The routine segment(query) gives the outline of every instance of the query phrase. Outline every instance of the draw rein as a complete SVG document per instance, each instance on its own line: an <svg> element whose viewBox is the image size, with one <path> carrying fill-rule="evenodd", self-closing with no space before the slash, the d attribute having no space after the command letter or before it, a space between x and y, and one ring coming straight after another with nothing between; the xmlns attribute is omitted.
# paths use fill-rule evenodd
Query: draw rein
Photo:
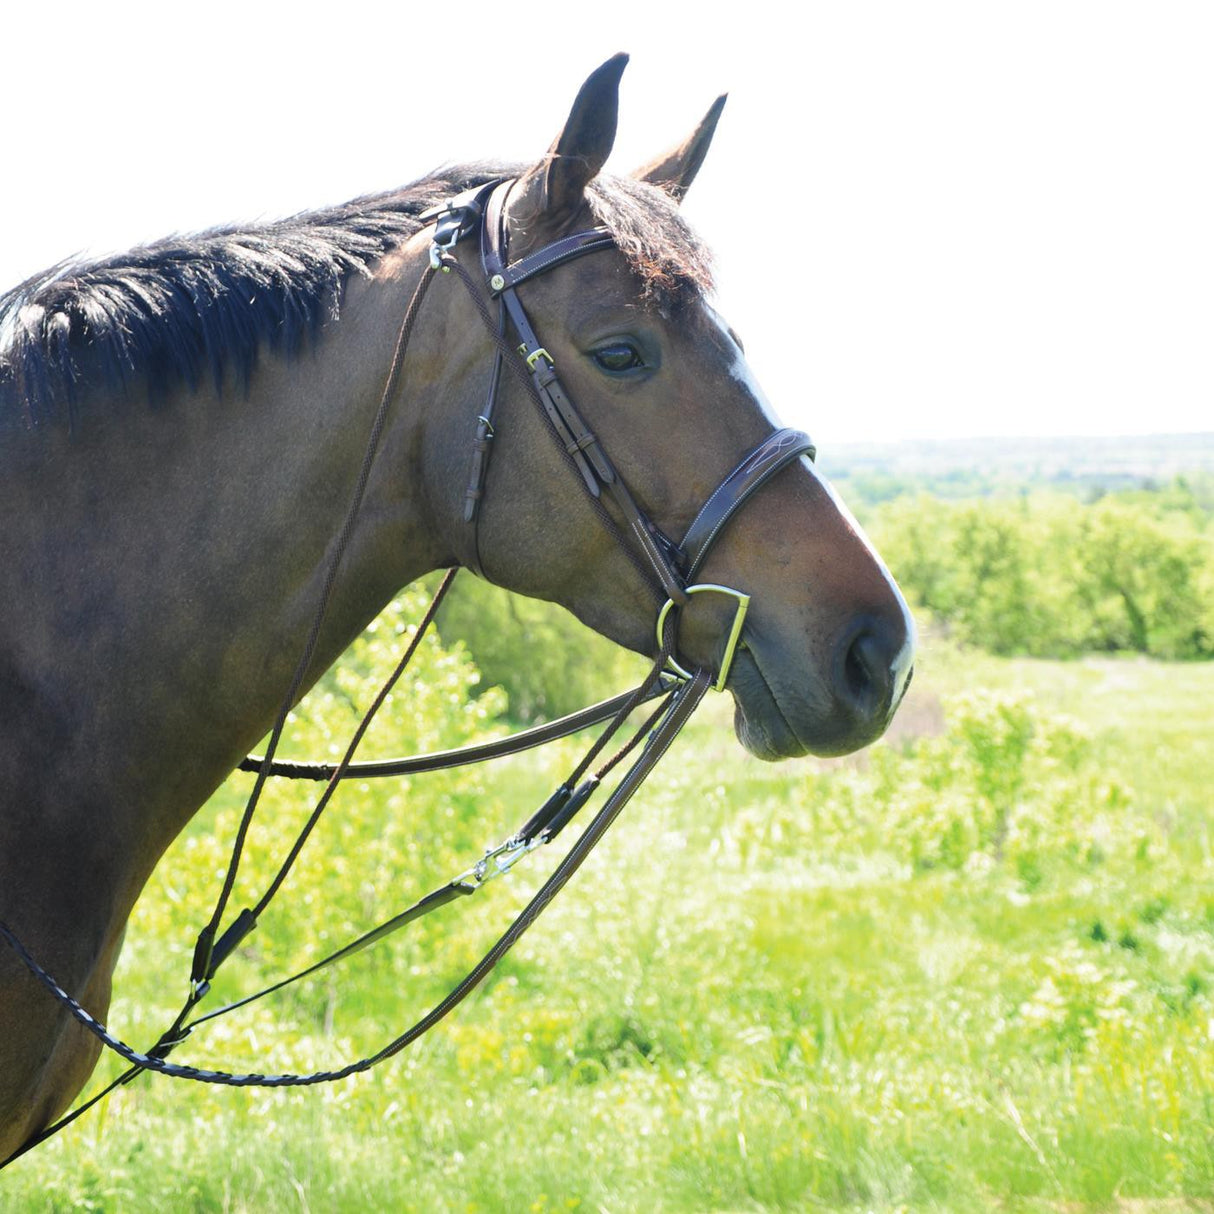
<svg viewBox="0 0 1214 1214"><path fill-rule="evenodd" d="M258 775L239 825L223 887L195 949L188 997L173 1023L144 1054L114 1037L43 969L7 925L0 921L0 934L34 976L76 1021L131 1065L111 1084L20 1148L0 1169L57 1132L117 1087L146 1069L173 1077L232 1086L308 1086L357 1074L400 1052L450 1012L481 982L573 875L677 736L711 685L723 690L741 635L750 596L733 588L693 580L728 521L760 486L803 454L814 457L813 443L800 431L778 429L744 457L707 500L677 545L644 513L560 383L553 358L539 342L516 291L523 282L583 255L615 246L606 228L596 228L567 236L510 264L505 208L512 181L489 182L421 215L434 229L429 260L402 320L357 482L332 557L307 641L263 755L246 759L239 766ZM612 534L654 594L666 600L657 614L657 660L639 687L568 716L496 741L400 759L355 764L355 751L375 715L406 668L454 578L456 569L447 572L400 660L367 711L338 764L280 762L274 754L313 657L340 563L350 540L420 305L437 271L453 272L463 281L495 347L487 399L477 422L463 516L472 529L469 565L483 576L477 526L493 440L496 399L503 365L518 377L541 411L564 457L576 472L602 525ZM466 870L373 929L309 967L258 992L191 1019L220 966L246 937L281 885L342 779L399 776L472 764L523 751L605 721L610 723L563 783L521 827ZM238 1074L173 1064L166 1058L196 1027L318 972L449 903L468 896L561 833L610 772L639 748L639 753L597 813L522 912L460 982L423 1017L374 1054L334 1070L300 1074ZM234 885L244 843L265 782L271 775L326 782L326 788L278 872L255 907L242 910L221 934L219 929ZM676 659L678 618L693 596L704 592L730 597L736 605L715 678L704 669L686 670ZM458 244L478 234L482 268L499 315L493 317L483 289L453 255ZM627 743L592 772L592 766L638 705L661 700ZM516 349L507 342L508 327L518 336Z"/></svg>

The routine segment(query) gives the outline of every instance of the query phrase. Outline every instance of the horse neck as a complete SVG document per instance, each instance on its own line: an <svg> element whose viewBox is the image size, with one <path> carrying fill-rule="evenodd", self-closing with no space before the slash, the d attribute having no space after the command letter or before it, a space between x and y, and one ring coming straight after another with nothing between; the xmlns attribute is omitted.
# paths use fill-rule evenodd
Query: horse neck
<svg viewBox="0 0 1214 1214"><path fill-rule="evenodd" d="M135 850L123 878L135 893L164 847L271 723L301 654L366 446L405 302L421 271L416 251L387 261L372 282L351 282L340 323L330 324L315 349L288 363L266 357L247 391L180 393L154 410L136 401L92 404L74 437L62 432L21 436L12 475L0 477L0 510L8 521L0 537L0 680L10 692L0 710L0 789L25 786L22 805L3 804L0 838L21 826L70 834L98 821ZM397 399L371 475L359 521L344 557L305 687L311 684L401 585L449 559L435 536L422 486L417 410ZM37 782L19 777L35 763Z"/></svg>

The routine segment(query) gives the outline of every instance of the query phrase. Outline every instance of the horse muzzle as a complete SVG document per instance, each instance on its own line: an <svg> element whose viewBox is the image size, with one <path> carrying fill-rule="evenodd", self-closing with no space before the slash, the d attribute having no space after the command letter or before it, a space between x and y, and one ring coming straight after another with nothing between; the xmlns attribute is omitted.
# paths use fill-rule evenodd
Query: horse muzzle
<svg viewBox="0 0 1214 1214"><path fill-rule="evenodd" d="M815 663L800 662L784 647L757 634L736 655L728 685L736 700L735 729L741 745L758 758L771 761L805 755L834 756L854 752L874 742L885 732L908 688L913 670L915 631L912 618L899 600L899 614L861 615L849 622L823 659Z"/></svg>

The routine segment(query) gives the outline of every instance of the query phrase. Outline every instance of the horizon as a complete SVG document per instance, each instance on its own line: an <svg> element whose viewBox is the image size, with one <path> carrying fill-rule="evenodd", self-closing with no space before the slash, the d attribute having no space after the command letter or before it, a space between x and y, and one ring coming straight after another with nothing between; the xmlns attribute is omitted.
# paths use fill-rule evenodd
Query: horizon
<svg viewBox="0 0 1214 1214"><path fill-rule="evenodd" d="M956 434L937 437L929 436L914 436L896 441L901 445L910 446L914 445L975 444L994 445L1000 443L1063 443L1092 442L1112 445L1117 443L1135 441L1156 442L1165 440L1177 443L1195 439L1208 442L1214 454L1214 428L1206 430L1182 431L1149 431L1115 434L978 434L972 435ZM889 440L873 439L841 440L836 447L850 447L855 446L876 447L890 444Z"/></svg>
<svg viewBox="0 0 1214 1214"><path fill-rule="evenodd" d="M686 24L675 11L625 0L608 42L597 27L542 20L560 7L545 0L535 14L549 53L542 76L504 79L493 49L452 49L426 26L419 53L408 53L410 18L396 7L371 5L362 22L378 34L372 49L340 54L330 28L219 0L201 25L196 11L129 3L98 10L73 0L51 10L24 6L11 15L0 66L19 115L6 131L7 159L25 186L0 201L0 292L73 253L123 249L173 233L294 213L402 184L447 161L538 158L561 125L581 79L618 48L634 52L623 81L614 171L628 171L684 137L721 91L731 94L712 149L685 209L717 256L720 310L745 339L751 366L785 423L806 427L822 445L924 439L1204 433L1214 414L1214 362L1207 357L1214 316L1214 167L1192 150L1206 146L1214 86L1203 52L1214 34L1214 12L1187 2L1145 15L1084 0L1060 9L1041 0L1003 11L938 0L907 10L887 0L864 8L808 7L801 38L770 39L775 5L749 5L747 22Z"/></svg>

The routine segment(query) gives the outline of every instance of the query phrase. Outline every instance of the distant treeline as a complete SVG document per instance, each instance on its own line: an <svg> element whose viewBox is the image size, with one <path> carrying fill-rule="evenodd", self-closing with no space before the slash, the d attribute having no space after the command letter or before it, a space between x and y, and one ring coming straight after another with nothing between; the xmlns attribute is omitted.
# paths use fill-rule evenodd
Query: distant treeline
<svg viewBox="0 0 1214 1214"><path fill-rule="evenodd" d="M1061 493L1039 490L1017 496L951 501L925 495L896 497L868 512L869 532L904 589L960 639L996 653L1056 657L1091 651L1132 651L1164 658L1206 658L1214 656L1214 511L1205 478L1179 478L1162 489L1107 494L1089 503Z"/></svg>
<svg viewBox="0 0 1214 1214"><path fill-rule="evenodd" d="M925 440L893 444L855 444L824 448L819 466L862 519L883 502L924 493L953 500L1024 493L1036 489L1051 489L1090 502L1110 492L1162 490L1182 476L1192 500L1208 513L1214 513L1214 432L1201 434L1116 437Z"/></svg>

